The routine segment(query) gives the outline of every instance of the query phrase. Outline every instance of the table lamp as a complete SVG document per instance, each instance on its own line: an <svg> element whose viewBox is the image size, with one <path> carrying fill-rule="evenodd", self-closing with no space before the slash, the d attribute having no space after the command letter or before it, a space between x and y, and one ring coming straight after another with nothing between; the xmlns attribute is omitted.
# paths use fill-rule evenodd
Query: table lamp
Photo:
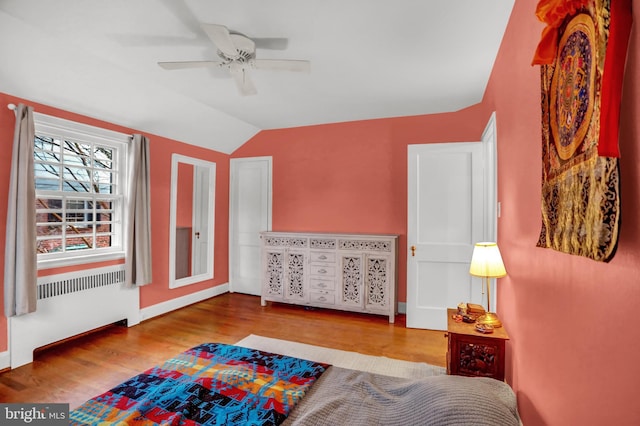
<svg viewBox="0 0 640 426"><path fill-rule="evenodd" d="M475 244L472 256L469 273L473 276L482 277L486 283L487 297L487 312L476 320L478 324L490 325L495 328L503 326L496 314L491 312L490 305L490 278L500 278L506 276L506 271L497 243L493 242L480 242Z"/></svg>

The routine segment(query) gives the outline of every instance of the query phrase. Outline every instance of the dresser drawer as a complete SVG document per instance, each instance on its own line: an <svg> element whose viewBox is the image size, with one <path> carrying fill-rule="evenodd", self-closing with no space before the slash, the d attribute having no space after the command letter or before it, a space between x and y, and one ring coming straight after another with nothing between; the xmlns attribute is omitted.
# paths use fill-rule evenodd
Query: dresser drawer
<svg viewBox="0 0 640 426"><path fill-rule="evenodd" d="M333 266L321 265L312 265L314 264L310 265L310 275L320 277L324 276L329 277L334 277L335 275L335 267Z"/></svg>
<svg viewBox="0 0 640 426"><path fill-rule="evenodd" d="M316 278L312 277L311 277L309 282L310 284L311 289L320 290L329 290L333 291L335 288L335 280L331 279Z"/></svg>
<svg viewBox="0 0 640 426"><path fill-rule="evenodd" d="M310 254L310 261L313 262L323 262L334 263L336 259L336 255L335 252L321 252L311 251Z"/></svg>
<svg viewBox="0 0 640 426"><path fill-rule="evenodd" d="M309 301L312 303L326 304L333 305L335 304L335 294L332 292L309 292Z"/></svg>

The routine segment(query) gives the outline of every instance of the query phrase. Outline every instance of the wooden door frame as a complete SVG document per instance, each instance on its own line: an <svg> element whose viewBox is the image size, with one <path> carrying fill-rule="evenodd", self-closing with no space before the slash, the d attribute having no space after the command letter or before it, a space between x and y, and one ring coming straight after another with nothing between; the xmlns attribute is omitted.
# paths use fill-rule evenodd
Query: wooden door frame
<svg viewBox="0 0 640 426"><path fill-rule="evenodd" d="M498 199L498 191L497 184L498 180L497 173L497 136L496 113L493 111L483 132L481 139L484 148L485 162L485 216L484 239L487 241L493 241L497 242L498 220L500 213L500 203ZM491 279L491 301L492 311L496 312L497 306L496 279Z"/></svg>
<svg viewBox="0 0 640 426"><path fill-rule="evenodd" d="M497 179L497 145L496 114L494 111L490 117L479 141L482 145L484 162L484 190L485 196L483 204L484 215L483 234L482 239L486 241L497 241L498 220L500 213L500 204L498 200ZM407 272L407 298L409 291L409 268L410 244L407 244L407 261L404 266ZM497 306L495 286L495 279L491 282L492 290L492 295L491 306L494 307L494 312ZM407 310L406 303L399 303L399 311L406 314ZM408 199L408 211L412 202ZM412 239L407 234L407 243Z"/></svg>

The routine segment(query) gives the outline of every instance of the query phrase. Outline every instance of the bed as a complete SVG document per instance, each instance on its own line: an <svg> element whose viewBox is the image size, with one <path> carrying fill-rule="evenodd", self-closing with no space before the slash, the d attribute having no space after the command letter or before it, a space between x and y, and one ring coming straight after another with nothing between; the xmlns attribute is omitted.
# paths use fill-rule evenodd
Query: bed
<svg viewBox="0 0 640 426"><path fill-rule="evenodd" d="M508 384L492 379L455 376L438 376L422 378L401 378L337 367L327 364L240 346L217 343L205 343L192 348L94 397L70 412L70 425L118 424L225 425L417 425L520 425L515 396Z"/></svg>

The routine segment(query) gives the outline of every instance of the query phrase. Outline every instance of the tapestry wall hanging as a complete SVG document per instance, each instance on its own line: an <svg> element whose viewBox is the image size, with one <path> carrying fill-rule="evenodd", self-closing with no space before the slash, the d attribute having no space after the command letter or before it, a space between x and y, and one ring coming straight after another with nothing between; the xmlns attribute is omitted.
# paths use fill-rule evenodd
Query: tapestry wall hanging
<svg viewBox="0 0 640 426"><path fill-rule="evenodd" d="M617 244L620 219L620 201L618 135L621 93L627 49L632 20L631 0L540 0L535 15L547 25L543 32L532 63L541 65L542 153L542 226L537 246L607 262L613 257Z"/></svg>

